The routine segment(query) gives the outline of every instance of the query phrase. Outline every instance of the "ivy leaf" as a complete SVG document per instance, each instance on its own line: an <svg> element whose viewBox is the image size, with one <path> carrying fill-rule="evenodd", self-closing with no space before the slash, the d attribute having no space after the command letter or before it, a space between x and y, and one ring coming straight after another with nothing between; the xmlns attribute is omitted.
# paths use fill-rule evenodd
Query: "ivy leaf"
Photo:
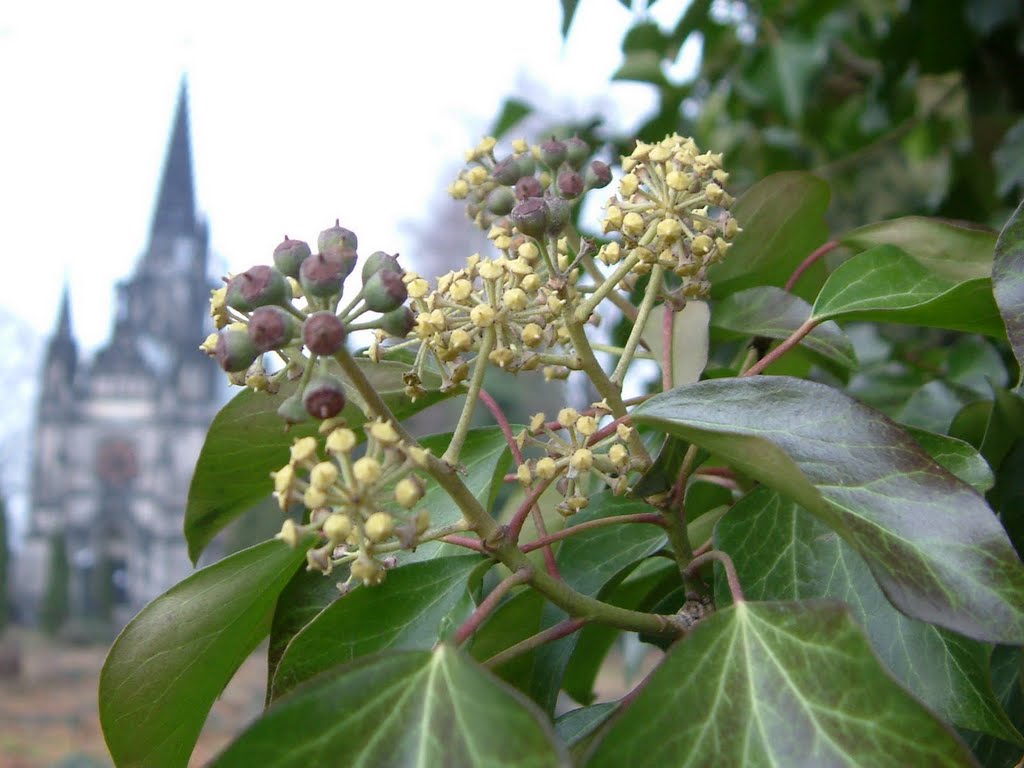
<svg viewBox="0 0 1024 768"><path fill-rule="evenodd" d="M819 320L839 319L903 323L983 334L997 338L1005 338L1005 330L993 298L991 281L987 278L975 278L958 283L927 269L901 249L889 244L870 249L847 260L830 275L815 301L812 315Z"/></svg>
<svg viewBox="0 0 1024 768"><path fill-rule="evenodd" d="M770 57L779 87L783 109L790 123L794 125L802 125L805 109L805 98L810 91L809 86L810 81L819 70L824 56L824 50L821 45L783 36L776 40L770 47Z"/></svg>
<svg viewBox="0 0 1024 768"><path fill-rule="evenodd" d="M756 336L782 340L788 337L811 317L811 306L802 299L774 286L760 286L732 294L714 305L711 320L711 328L725 338ZM856 355L852 344L840 327L835 322L829 321L815 327L801 342L801 346L822 360L852 371L857 367Z"/></svg>
<svg viewBox="0 0 1024 768"><path fill-rule="evenodd" d="M287 463L289 447L296 438L317 434L319 421L296 425L287 431L277 411L282 402L295 391L298 382L288 382L274 395L245 389L219 411L208 431L196 465L189 491L184 526L190 557L194 563L217 533L250 508L271 493L273 485L270 473ZM414 402L405 396L402 374L408 371L408 365L389 361L375 363L358 357L357 362L400 421L448 396L433 390ZM349 401L343 413L351 426L358 427L366 418L357 406L357 393L346 386ZM426 382L427 389L438 382Z"/></svg>
<svg viewBox="0 0 1024 768"><path fill-rule="evenodd" d="M747 600L804 600L827 597L848 603L853 616L864 629L886 668L909 690L944 719L960 727L981 731L1024 745L1024 741L1003 712L993 692L988 671L991 647L925 623L904 617L887 602L862 558L817 519L775 492L760 487L740 500L716 526L715 546L733 555ZM716 604L723 605L731 601L727 587L715 578Z"/></svg>
<svg viewBox="0 0 1024 768"><path fill-rule="evenodd" d="M823 384L776 376L704 381L655 396L632 412L634 424L651 426L700 445L746 474L792 498L842 536L866 561L889 600L907 615L983 641L1024 644L1024 569L995 515L976 491L936 464L907 434L885 416Z"/></svg>
<svg viewBox="0 0 1024 768"><path fill-rule="evenodd" d="M995 256L992 271L993 292L1015 357L1024 378L1024 203L1023 201L1012 215L999 235L995 248ZM1022 378L1017 381L1019 386Z"/></svg>
<svg viewBox="0 0 1024 768"><path fill-rule="evenodd" d="M913 427L903 427L929 455L940 465L962 481L972 486L982 494L993 488L995 478L989 465L978 451L965 441L959 439Z"/></svg>
<svg viewBox="0 0 1024 768"><path fill-rule="evenodd" d="M365 657L324 674L280 700L213 761L210 768L249 768L253 765L304 768L317 762L338 766L506 766L518 768L545 768L570 764L564 749L556 740L548 720L524 696L512 690L456 650L443 645L432 651L399 651Z"/></svg>
<svg viewBox="0 0 1024 768"><path fill-rule="evenodd" d="M556 558L559 572L564 582L581 594L594 597L615 586L637 563L665 546L665 535L663 529L653 524L631 523L591 529L565 539L560 546ZM579 639L579 632L545 645L536 652L529 694L547 711L553 710L567 665ZM623 515L650 512L651 508L644 502L615 496L605 491L592 497L589 506L570 519L575 526L591 520ZM542 614L541 629L553 626L569 616L561 610L547 603Z"/></svg>
<svg viewBox="0 0 1024 768"><path fill-rule="evenodd" d="M535 110L530 104L522 100L514 98L507 98L504 102L500 113L488 134L500 140L510 130L523 119L531 114Z"/></svg>
<svg viewBox="0 0 1024 768"><path fill-rule="evenodd" d="M677 385L698 381L707 364L709 347L708 340L709 309L707 303L691 299L681 311L676 313L673 322L671 344L671 359L672 381ZM665 313L669 308L664 304L652 308L641 337L660 366L664 353L664 335L663 328Z"/></svg>
<svg viewBox="0 0 1024 768"><path fill-rule="evenodd" d="M817 247L826 241L829 232L824 218L830 200L830 188L825 181L806 172L783 172L766 177L745 192L734 204L731 212L744 230L736 238L727 258L709 270L713 298L717 299L742 289L760 285L782 286L797 266Z"/></svg>
<svg viewBox="0 0 1024 768"><path fill-rule="evenodd" d="M842 245L861 251L884 245L897 246L930 272L953 282L962 282L977 278L990 277L992 272L995 235L992 231L948 220L916 216L910 216L871 224L852 230L838 239Z"/></svg>
<svg viewBox="0 0 1024 768"><path fill-rule="evenodd" d="M304 559L306 547L292 549L278 541L272 541L241 551L191 575L146 606L122 631L108 654L99 679L99 715L107 745L117 765L150 768L185 765L212 704L238 668L268 632L277 596Z"/></svg>
<svg viewBox="0 0 1024 768"><path fill-rule="evenodd" d="M974 766L970 753L951 731L888 676L844 605L817 601L805 603L741 603L712 614L672 649L634 701L604 728L585 765L594 768L641 764L682 766L719 765L816 766Z"/></svg>
<svg viewBox="0 0 1024 768"><path fill-rule="evenodd" d="M467 617L473 606L466 587L471 572L487 560L477 555L433 559L398 568L390 572L383 584L373 588L360 587L333 602L291 639L278 666L272 685L271 700L276 699L321 671L372 653L388 649L430 649L449 629L453 629Z"/></svg>

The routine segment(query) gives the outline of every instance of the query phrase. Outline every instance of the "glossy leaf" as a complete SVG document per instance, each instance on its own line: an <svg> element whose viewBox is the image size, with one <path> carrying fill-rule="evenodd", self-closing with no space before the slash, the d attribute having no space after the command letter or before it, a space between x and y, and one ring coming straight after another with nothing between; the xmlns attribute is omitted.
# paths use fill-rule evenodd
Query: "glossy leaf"
<svg viewBox="0 0 1024 768"><path fill-rule="evenodd" d="M522 120L533 112L534 108L525 101L514 98L507 98L503 104L500 114L496 119L489 134L500 139Z"/></svg>
<svg viewBox="0 0 1024 768"><path fill-rule="evenodd" d="M193 574L150 603L126 626L110 650L100 676L99 695L100 719L107 745L117 765L155 768L186 765L211 705L244 660L268 633L276 597L305 558L305 548L292 549L278 541L270 541L237 553Z"/></svg>
<svg viewBox="0 0 1024 768"><path fill-rule="evenodd" d="M846 233L838 240L845 246L858 250L868 250L881 245L898 246L928 271L954 282L961 282L977 278L990 277L992 273L995 234L989 230L949 220L916 216L910 216L866 225Z"/></svg>
<svg viewBox="0 0 1024 768"><path fill-rule="evenodd" d="M992 471L982 455L969 444L959 439L912 427L906 427L907 431L917 442L936 462L962 481L972 486L980 493L984 493L991 489L995 481Z"/></svg>
<svg viewBox="0 0 1024 768"><path fill-rule="evenodd" d="M1024 201L1014 212L998 237L992 271L993 292L1012 348L1019 367L1024 378Z"/></svg>
<svg viewBox="0 0 1024 768"><path fill-rule="evenodd" d="M735 293L716 303L712 313L711 323L712 329L720 332L727 337L758 336L779 340L787 338L811 316L811 306L802 299L774 286L760 286ZM829 321L817 326L800 342L803 348L828 361L850 370L856 369L857 361L853 346L841 328L834 322Z"/></svg>
<svg viewBox="0 0 1024 768"><path fill-rule="evenodd" d="M817 519L775 492L762 488L747 495L722 519L716 529L715 546L732 555L747 599L760 601L829 598L846 602L858 623L864 628L883 664L912 693L950 723L1024 744L1022 738L1002 711L992 689L989 673L991 647L925 623L904 617L891 606L880 591L863 559ZM715 577L716 604L730 603L729 589Z"/></svg>
<svg viewBox="0 0 1024 768"><path fill-rule="evenodd" d="M1024 644L1024 569L998 520L977 492L936 464L905 432L883 415L820 383L775 376L705 381L656 396L633 411L633 420L695 442L750 476L794 499L842 536L865 559L888 598L906 615L945 627L983 641Z"/></svg>
<svg viewBox="0 0 1024 768"><path fill-rule="evenodd" d="M894 682L880 665L864 635L845 607L837 603L745 603L714 613L675 646L628 708L605 727L585 765L595 768L631 765L701 766L711 764L737 766L871 766L875 768L915 766L972 766L971 754L946 726Z"/></svg>
<svg viewBox="0 0 1024 768"><path fill-rule="evenodd" d="M278 666L273 682L271 698L276 699L321 671L369 654L388 649L429 649L467 617L473 606L466 586L471 572L487 560L480 555L466 555L430 560L394 569L380 586L371 588L361 587L334 601L292 638Z"/></svg>
<svg viewBox="0 0 1024 768"><path fill-rule="evenodd" d="M572 749L574 757L578 747L584 747L602 724L606 722L615 712L618 705L614 702L606 702L578 708L565 713L556 719L554 725L556 734L561 741Z"/></svg>
<svg viewBox="0 0 1024 768"><path fill-rule="evenodd" d="M825 181L806 172L782 172L765 178L746 191L734 204L732 211L743 230L737 237L727 259L713 266L709 272L713 297L717 299L742 289L760 285L782 286L797 266L817 247L826 241L829 232L823 218L830 200L830 189Z"/></svg>
<svg viewBox="0 0 1024 768"><path fill-rule="evenodd" d="M978 333L998 338L1005 337L1005 330L992 296L992 286L989 278L977 278L958 283L927 269L901 249L894 246L882 245L854 256L838 267L829 277L814 303L813 316L821 320L837 319L903 323Z"/></svg>
<svg viewBox="0 0 1024 768"><path fill-rule="evenodd" d="M559 572L564 582L583 595L595 597L614 585L638 562L662 548L666 542L663 528L650 524L630 523L622 525L604 526L582 532L563 540L556 556ZM531 684L529 690L532 698L548 711L553 710L566 667L579 639L579 632L558 641L544 645L536 652ZM573 526L595 519L652 511L643 501L614 496L605 490L591 497L590 505L569 520ZM550 627L567 618L567 614L551 605L545 605L540 628Z"/></svg>
<svg viewBox="0 0 1024 768"><path fill-rule="evenodd" d="M184 526L190 557L194 563L217 533L252 506L269 495L273 489L271 473L287 462L289 445L299 437L316 434L319 421L297 425L286 431L285 424L276 412L285 398L294 392L297 382L283 384L275 395L245 389L221 409L210 426L196 465L189 491ZM409 368L404 364L387 361L376 363L360 358L357 362L398 419L403 419L446 397L438 391L430 391L414 403L405 396L402 376ZM355 403L361 401L356 392L346 387L349 401L343 413L351 425L358 426L366 419ZM437 382L426 382L428 388Z"/></svg>
<svg viewBox="0 0 1024 768"><path fill-rule="evenodd" d="M392 767L411 766L542 768L568 765L568 758L547 721L531 703L456 650L443 645L432 651L401 651L364 657L324 674L280 700L211 763L212 768L249 768L256 766L307 768L311 765Z"/></svg>

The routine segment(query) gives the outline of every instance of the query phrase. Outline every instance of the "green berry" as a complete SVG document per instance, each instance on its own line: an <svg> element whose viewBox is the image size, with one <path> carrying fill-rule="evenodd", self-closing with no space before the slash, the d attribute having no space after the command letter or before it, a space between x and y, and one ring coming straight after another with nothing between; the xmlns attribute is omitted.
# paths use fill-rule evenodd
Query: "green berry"
<svg viewBox="0 0 1024 768"><path fill-rule="evenodd" d="M604 162L595 160L588 165L584 176L585 185L588 190L604 188L611 182L612 178L610 167Z"/></svg>
<svg viewBox="0 0 1024 768"><path fill-rule="evenodd" d="M533 237L540 237L545 233L549 222L549 213L548 204L541 197L531 197L516 205L511 212L511 218L514 225L521 233Z"/></svg>
<svg viewBox="0 0 1024 768"><path fill-rule="evenodd" d="M391 255L381 251L376 251L367 258L363 265L361 276L364 283L375 273L382 270L397 272L403 272L397 260L397 255Z"/></svg>
<svg viewBox="0 0 1024 768"><path fill-rule="evenodd" d="M401 273L387 270L381 270L371 275L363 287L363 297L366 305L371 311L385 313L395 310L403 304L409 296Z"/></svg>
<svg viewBox="0 0 1024 768"><path fill-rule="evenodd" d="M284 240L276 247L273 253L273 258L276 268L285 275L295 278L299 276L299 270L303 261L311 255L311 248L306 242L299 240L292 240L285 236Z"/></svg>
<svg viewBox="0 0 1024 768"><path fill-rule="evenodd" d="M282 273L275 269L266 265L258 265L233 277L227 285L226 302L228 306L241 311L250 311L260 306L281 305L291 300L291 291Z"/></svg>
<svg viewBox="0 0 1024 768"><path fill-rule="evenodd" d="M298 424L309 420L310 417L303 403L302 397L297 393L284 400L277 410L277 414L285 421L289 424Z"/></svg>
<svg viewBox="0 0 1024 768"><path fill-rule="evenodd" d="M564 142L567 152L566 160L573 169L578 171L582 168L591 153L591 147L583 140L577 136L573 136Z"/></svg>
<svg viewBox="0 0 1024 768"><path fill-rule="evenodd" d="M517 158L510 156L497 163L492 170L491 175L493 179L501 185L508 186L514 185L522 176L521 167Z"/></svg>
<svg viewBox="0 0 1024 768"><path fill-rule="evenodd" d="M412 311L407 307L403 306L383 314L379 320L379 327L392 337L405 338L415 325L415 317Z"/></svg>
<svg viewBox="0 0 1024 768"><path fill-rule="evenodd" d="M219 332L214 354L220 367L227 372L232 373L244 371L255 361L259 353L249 336L247 331L240 327L226 327Z"/></svg>
<svg viewBox="0 0 1024 768"><path fill-rule="evenodd" d="M260 352L265 352L287 346L296 335L298 330L298 324L294 317L281 307L275 306L264 306L257 309L253 312L248 325L248 334L255 348Z"/></svg>
<svg viewBox="0 0 1024 768"><path fill-rule="evenodd" d="M350 249L354 251L358 248L358 239L354 232L345 228L340 226L339 221L337 218L334 226L323 231L319 234L318 241L318 249L322 253L339 248Z"/></svg>
<svg viewBox="0 0 1024 768"><path fill-rule="evenodd" d="M573 170L565 168L557 176L555 185L558 196L564 199L573 200L577 198L584 192L585 186L583 178L580 174Z"/></svg>
<svg viewBox="0 0 1024 768"><path fill-rule="evenodd" d="M299 275L299 281L305 293L312 296L325 297L341 294L343 281L351 271L355 263L355 251L348 250L334 251L329 254L322 252L311 256L302 262Z"/></svg>
<svg viewBox="0 0 1024 768"><path fill-rule="evenodd" d="M568 149L566 144L552 137L539 145L539 160L550 169L554 170L562 164L568 157Z"/></svg>
<svg viewBox="0 0 1024 768"><path fill-rule="evenodd" d="M486 207L489 212L500 216L508 214L512 209L516 203L516 199L512 190L506 186L500 186L492 190L488 195L485 202Z"/></svg>

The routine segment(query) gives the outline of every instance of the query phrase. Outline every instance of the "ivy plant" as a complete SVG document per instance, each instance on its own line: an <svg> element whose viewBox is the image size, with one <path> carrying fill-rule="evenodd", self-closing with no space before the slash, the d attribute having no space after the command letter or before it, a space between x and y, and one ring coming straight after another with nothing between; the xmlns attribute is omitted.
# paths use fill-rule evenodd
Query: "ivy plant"
<svg viewBox="0 0 1024 768"><path fill-rule="evenodd" d="M183 522L194 559L226 525L273 492L283 513L278 537L201 569L147 606L126 627L110 651L100 682L100 720L117 766L185 766L213 702L249 653L267 643L266 710L211 763L215 766L400 765L490 766L733 765L1012 765L1024 752L1021 646L1024 642L1024 523L1020 500L1024 405L1015 389L1024 348L1024 208L1000 233L914 216L831 233L825 221L830 185L805 172L771 174L734 201L722 156L673 134L621 157L618 185L592 238L573 224L582 195L610 184L613 173L581 139L479 143L449 191L492 240L494 253L470 255L464 267L429 282L381 250L360 258L357 235L339 224L322 231L316 246L285 238L268 263L234 276L211 299L217 331L202 346L243 390L217 415L199 458ZM515 425L484 385L493 368L518 376L526 391L553 386L570 402ZM594 681L627 637L658 659L651 673L614 700L597 700ZM462 400L450 433L417 438L407 418L447 397ZM923 334L938 334L940 344L912 346ZM625 333L606 331L625 318Z"/></svg>

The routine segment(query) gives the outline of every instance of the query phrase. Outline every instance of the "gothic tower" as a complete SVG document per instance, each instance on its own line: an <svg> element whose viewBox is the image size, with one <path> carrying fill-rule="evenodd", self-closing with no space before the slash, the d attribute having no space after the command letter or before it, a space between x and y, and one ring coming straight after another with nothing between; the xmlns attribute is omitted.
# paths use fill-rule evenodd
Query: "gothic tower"
<svg viewBox="0 0 1024 768"><path fill-rule="evenodd" d="M223 397L218 373L198 348L207 331L205 318L211 284L208 274L208 230L195 208L187 90L182 82L147 244L131 277L117 285L117 302L111 338L91 361L80 360L72 329L67 286L62 299L56 330L46 352L38 406L30 525L18 571L19 590L28 617L36 615L49 570L50 541L63 532L71 568L70 591L72 619L124 622L144 604L187 575L191 569L181 531L188 486L206 430Z"/></svg>

